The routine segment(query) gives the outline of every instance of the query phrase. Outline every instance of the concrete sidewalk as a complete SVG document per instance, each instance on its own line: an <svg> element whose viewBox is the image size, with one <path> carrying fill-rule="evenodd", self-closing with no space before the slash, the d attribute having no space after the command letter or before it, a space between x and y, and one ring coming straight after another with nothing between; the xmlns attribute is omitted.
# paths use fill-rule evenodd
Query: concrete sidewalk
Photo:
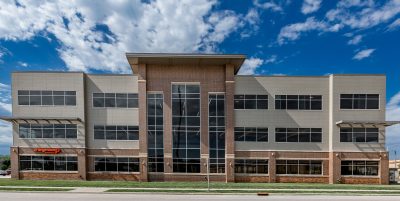
<svg viewBox="0 0 400 201"><path fill-rule="evenodd" d="M158 191L169 191L173 192L176 191L180 192L185 191L202 191L206 192L209 190L205 188L132 188L122 187L118 188L118 187L114 188L98 187L55 187L33 186L0 186L0 188L6 189L8 188L12 189L13 188L41 188L70 189L74 189L66 192L81 193L99 193L106 192L109 190L136 190L141 191L139 190ZM368 190L346 189L286 189L270 188L272 189L264 188L263 189L257 188L249 188L247 189L243 188L237 189L239 188L212 188L211 191L240 191L244 192L248 191L257 192L279 192L283 191L292 192L302 192L306 193L321 192L331 193L333 192L337 193L356 192L362 192L381 193L398 193L400 196L400 190Z"/></svg>

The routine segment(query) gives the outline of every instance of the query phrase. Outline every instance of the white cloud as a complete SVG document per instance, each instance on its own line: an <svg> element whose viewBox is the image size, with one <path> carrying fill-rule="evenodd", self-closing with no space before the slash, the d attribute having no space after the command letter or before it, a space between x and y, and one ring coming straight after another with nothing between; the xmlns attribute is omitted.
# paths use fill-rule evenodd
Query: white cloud
<svg viewBox="0 0 400 201"><path fill-rule="evenodd" d="M260 67L264 62L264 60L257 58L252 57L248 59L246 59L241 68L239 72L240 75L253 75L255 73L256 69Z"/></svg>
<svg viewBox="0 0 400 201"><path fill-rule="evenodd" d="M19 1L20 7L12 0L0 1L0 39L19 41L28 40L37 35L54 35L61 46L58 50L60 57L66 64L69 70L78 70L87 71L92 69L116 72L130 72L124 52L211 52L218 51L217 45L247 23L252 23L250 16L245 20L243 16L232 11L214 11L218 3L214 0L151 1L147 2L137 0L133 1L127 0L87 1L83 0L69 1L51 1L43 0L33 1L23 0Z"/></svg>
<svg viewBox="0 0 400 201"><path fill-rule="evenodd" d="M275 63L277 62L277 55L271 55L269 58L265 59L264 64Z"/></svg>
<svg viewBox="0 0 400 201"><path fill-rule="evenodd" d="M357 35L355 36L350 40L348 42L349 45L355 45L359 44L362 40L362 35Z"/></svg>
<svg viewBox="0 0 400 201"><path fill-rule="evenodd" d="M374 49L364 49L366 50L362 50L358 52L354 55L353 59L357 60L361 60L370 56L371 56L371 54L376 50Z"/></svg>
<svg viewBox="0 0 400 201"><path fill-rule="evenodd" d="M0 89L3 90L10 90L10 86L6 84L0 83Z"/></svg>
<svg viewBox="0 0 400 201"><path fill-rule="evenodd" d="M400 28L400 18L398 19L397 19L388 26L389 31L390 30L394 30L398 28L399 26Z"/></svg>
<svg viewBox="0 0 400 201"><path fill-rule="evenodd" d="M399 92L391 98L386 107L386 120L391 121L400 121L400 92ZM388 150L392 150L394 149L400 145L400 140L399 136L400 132L400 125L395 125L387 128L386 129L386 139L387 145L390 149ZM399 150L397 150L398 154L400 153Z"/></svg>
<svg viewBox="0 0 400 201"><path fill-rule="evenodd" d="M269 1L261 3L259 0L254 0L254 5L255 5L260 8L267 10L276 11L274 12L279 12L283 11L282 7L274 2L273 1Z"/></svg>
<svg viewBox="0 0 400 201"><path fill-rule="evenodd" d="M282 28L278 36L278 43L281 44L286 43L284 42L296 40L301 36L301 34L311 31L335 32L336 32L341 28L337 25L335 25L331 26L325 22L316 20L314 17L308 17L305 22L288 25Z"/></svg>
<svg viewBox="0 0 400 201"><path fill-rule="evenodd" d="M282 28L277 40L280 45L287 41L299 39L302 33L305 33L311 31L315 31L319 33L332 32L336 32L344 28L348 28L352 30L361 30L371 28L383 23L386 23L397 16L400 12L400 0L390 0L384 3L375 3L375 1L369 0L364 1L360 0L344 0L338 2L335 8L330 10L325 14L325 18L322 20L318 20L313 17L308 19L304 22L290 24ZM392 25L396 27L396 23Z"/></svg>
<svg viewBox="0 0 400 201"><path fill-rule="evenodd" d="M316 11L320 8L322 0L304 0L303 3L301 10L303 14L308 14L312 13Z"/></svg>
<svg viewBox="0 0 400 201"><path fill-rule="evenodd" d="M354 29L361 29L370 28L379 24L384 23L391 19L400 13L400 0L390 0L381 6L376 5L373 1L353 1L339 2L336 9L333 9L327 12L326 16L330 22L331 21L336 22ZM354 9L351 7L360 7L357 11L351 12L350 9Z"/></svg>
<svg viewBox="0 0 400 201"><path fill-rule="evenodd" d="M9 148L12 142L12 128L11 123L7 123L3 121L0 120L0 148Z"/></svg>
<svg viewBox="0 0 400 201"><path fill-rule="evenodd" d="M25 62L20 62L22 61L18 62L18 66L19 65L23 67L27 67L29 65Z"/></svg>
<svg viewBox="0 0 400 201"><path fill-rule="evenodd" d="M11 113L12 109L12 105L8 103L0 102L0 108L10 113Z"/></svg>

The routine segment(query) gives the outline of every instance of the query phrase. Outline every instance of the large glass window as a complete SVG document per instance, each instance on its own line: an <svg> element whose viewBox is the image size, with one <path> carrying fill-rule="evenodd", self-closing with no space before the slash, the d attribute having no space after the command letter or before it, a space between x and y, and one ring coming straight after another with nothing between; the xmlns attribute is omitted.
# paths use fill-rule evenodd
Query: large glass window
<svg viewBox="0 0 400 201"><path fill-rule="evenodd" d="M288 174L293 175L291 174L300 175L321 175L322 173L322 161L318 160L276 160L276 174Z"/></svg>
<svg viewBox="0 0 400 201"><path fill-rule="evenodd" d="M320 95L276 95L275 98L275 109L284 110L322 110L322 96Z"/></svg>
<svg viewBox="0 0 400 201"><path fill-rule="evenodd" d="M234 130L235 137L235 141L244 141L251 142L249 141L260 142L268 142L268 128L264 127L235 127Z"/></svg>
<svg viewBox="0 0 400 201"><path fill-rule="evenodd" d="M195 84L172 84L172 118L173 140L173 172L194 173L200 173L200 86Z"/></svg>
<svg viewBox="0 0 400 201"><path fill-rule="evenodd" d="M210 164L209 162L210 168L210 173L225 173L225 94L209 94L209 146Z"/></svg>
<svg viewBox="0 0 400 201"><path fill-rule="evenodd" d="M355 160L343 160L345 161L341 161L341 175L352 176L377 176L379 171L379 161L375 161Z"/></svg>
<svg viewBox="0 0 400 201"><path fill-rule="evenodd" d="M268 160L262 159L235 159L235 173L244 174L268 174Z"/></svg>
<svg viewBox="0 0 400 201"><path fill-rule="evenodd" d="M377 128L354 128L351 127L347 128L340 128L340 142L356 142L360 143L371 142L379 142L379 129Z"/></svg>
<svg viewBox="0 0 400 201"><path fill-rule="evenodd" d="M137 126L111 125L94 125L94 139L99 140L139 140L139 127Z"/></svg>
<svg viewBox="0 0 400 201"><path fill-rule="evenodd" d="M130 93L93 93L93 107L98 108L138 108L138 94Z"/></svg>
<svg viewBox="0 0 400 201"><path fill-rule="evenodd" d="M234 109L268 109L268 95L234 95Z"/></svg>
<svg viewBox="0 0 400 201"><path fill-rule="evenodd" d="M20 166L20 170L23 171L77 171L78 167L77 156L45 156L39 155L41 156L33 155L24 155L19 157Z"/></svg>
<svg viewBox="0 0 400 201"><path fill-rule="evenodd" d="M18 90L18 104L21 105L29 105L34 106L32 105L41 106L76 106L76 92L74 91L50 91L30 90L32 91L26 90Z"/></svg>
<svg viewBox="0 0 400 201"><path fill-rule="evenodd" d="M139 158L125 157L95 157L94 160L94 167L96 172L139 172L140 167Z"/></svg>
<svg viewBox="0 0 400 201"><path fill-rule="evenodd" d="M276 128L275 131L275 141L278 142L322 142L322 128Z"/></svg>
<svg viewBox="0 0 400 201"><path fill-rule="evenodd" d="M340 108L343 109L379 109L379 94L340 94Z"/></svg>
<svg viewBox="0 0 400 201"><path fill-rule="evenodd" d="M164 158L163 135L163 94L159 93L148 93L147 96L147 122L148 130L147 128L148 136L148 172L164 172Z"/></svg>
<svg viewBox="0 0 400 201"><path fill-rule="evenodd" d="M72 139L76 139L77 137L77 125L75 124L19 124L19 134L20 138L58 138L62 139L65 138Z"/></svg>

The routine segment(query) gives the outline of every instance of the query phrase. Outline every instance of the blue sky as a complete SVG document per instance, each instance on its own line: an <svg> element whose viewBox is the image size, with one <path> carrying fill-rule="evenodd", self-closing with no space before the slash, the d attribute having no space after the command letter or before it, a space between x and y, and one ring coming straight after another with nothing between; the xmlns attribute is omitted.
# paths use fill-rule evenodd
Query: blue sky
<svg viewBox="0 0 400 201"><path fill-rule="evenodd" d="M400 0L375 1L349 0L336 1L320 0L244 1L240 0L220 1L209 0L157 1L44 1L2 0L0 6L0 115L4 116L11 115L10 92L10 73L14 71L46 70L81 71L96 73L131 73L123 53L130 52L242 53L248 56L240 74L291 75L324 75L334 73L383 73L387 75L387 120L400 120L400 17ZM11 141L11 129L9 124L0 122L0 154L7 154ZM388 146L390 150L397 149L400 154L400 126L394 126L387 130Z"/></svg>

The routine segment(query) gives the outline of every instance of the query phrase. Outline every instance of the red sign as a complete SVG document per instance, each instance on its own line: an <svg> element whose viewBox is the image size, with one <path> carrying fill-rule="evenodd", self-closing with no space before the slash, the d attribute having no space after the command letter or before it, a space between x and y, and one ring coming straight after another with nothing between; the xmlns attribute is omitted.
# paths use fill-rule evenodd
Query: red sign
<svg viewBox="0 0 400 201"><path fill-rule="evenodd" d="M35 152L39 152L47 154L57 154L61 153L61 149L59 148L35 148L34 150Z"/></svg>

